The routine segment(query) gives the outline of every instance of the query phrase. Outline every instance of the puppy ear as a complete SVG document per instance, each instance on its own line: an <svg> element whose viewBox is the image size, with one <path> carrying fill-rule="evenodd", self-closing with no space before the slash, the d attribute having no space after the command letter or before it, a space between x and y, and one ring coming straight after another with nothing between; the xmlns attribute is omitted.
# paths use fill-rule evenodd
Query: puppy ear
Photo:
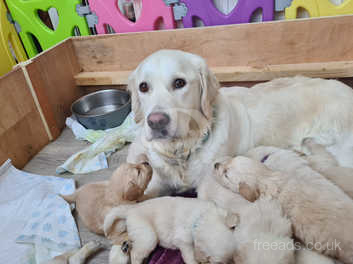
<svg viewBox="0 0 353 264"><path fill-rule="evenodd" d="M135 182L131 181L129 181L125 189L123 194L123 198L124 200L133 201L137 200L143 193L141 190L141 189Z"/></svg>
<svg viewBox="0 0 353 264"><path fill-rule="evenodd" d="M259 196L259 192L258 191L256 188L251 188L247 183L241 182L239 184L239 194L243 196L246 199L251 202L253 202L257 200Z"/></svg>
<svg viewBox="0 0 353 264"><path fill-rule="evenodd" d="M214 74L210 71L205 61L202 61L201 66L202 64L200 71L200 77L201 99L201 108L202 114L206 117L207 121L211 119L213 115L213 111L212 104L218 92L220 85Z"/></svg>
<svg viewBox="0 0 353 264"><path fill-rule="evenodd" d="M136 163L150 162L149 161L148 156L144 153L142 153L138 155L136 159Z"/></svg>
<svg viewBox="0 0 353 264"><path fill-rule="evenodd" d="M240 218L238 214L228 212L225 219L226 225L228 227L232 229L233 229L239 224L240 220Z"/></svg>
<svg viewBox="0 0 353 264"><path fill-rule="evenodd" d="M138 123L145 118L142 111L138 93L136 85L135 76L136 73L134 72L132 73L131 73L128 80L128 84L127 89L130 93L131 97L132 110L135 116L134 118L136 123Z"/></svg>

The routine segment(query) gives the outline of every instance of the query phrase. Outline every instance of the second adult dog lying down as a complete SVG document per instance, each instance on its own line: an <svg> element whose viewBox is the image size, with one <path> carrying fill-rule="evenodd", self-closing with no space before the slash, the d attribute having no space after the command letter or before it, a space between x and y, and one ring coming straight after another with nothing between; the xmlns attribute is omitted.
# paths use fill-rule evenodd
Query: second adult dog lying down
<svg viewBox="0 0 353 264"><path fill-rule="evenodd" d="M291 221L293 226L294 235L307 246L317 243L321 246L314 248L321 253L336 258L345 263L353 263L353 201L340 189L317 172L311 169L306 161L290 150L278 150L265 158L257 154L260 147L247 154L252 157L261 158L265 163L247 157L241 156L228 160L221 164L216 164L216 177L223 185L246 198L253 201L260 197L270 197L279 201L284 211ZM271 170L276 167L277 171Z"/></svg>
<svg viewBox="0 0 353 264"><path fill-rule="evenodd" d="M224 210L216 207L213 203L197 199L176 197L163 197L149 200L133 205L122 205L111 210L104 220L104 230L107 234L116 219L126 219L127 230L129 237L132 242L131 259L132 264L140 264L151 253L158 243L164 247L174 249L179 248L186 264L194 264L206 260L212 263L228 263L231 259L236 246L234 240L234 228L238 221L238 215L228 213Z"/></svg>

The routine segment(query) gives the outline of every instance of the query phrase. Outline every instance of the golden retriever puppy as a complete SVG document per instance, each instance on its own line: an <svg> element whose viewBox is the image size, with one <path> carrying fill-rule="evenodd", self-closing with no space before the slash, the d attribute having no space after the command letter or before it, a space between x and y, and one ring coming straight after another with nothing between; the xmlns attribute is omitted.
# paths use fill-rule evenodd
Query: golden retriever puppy
<svg viewBox="0 0 353 264"><path fill-rule="evenodd" d="M73 250L64 254L55 257L51 260L50 260L44 263L46 264L84 264L86 259L91 255L98 251L102 246L99 242L91 241L83 246L81 249Z"/></svg>
<svg viewBox="0 0 353 264"><path fill-rule="evenodd" d="M303 148L311 154L303 156L309 163L311 167L315 170L319 172L342 189L346 194L353 198L353 169L351 168L339 166L338 162L332 154L327 151L326 147L322 145L317 143L315 139L311 138L306 138L303 142Z"/></svg>
<svg viewBox="0 0 353 264"><path fill-rule="evenodd" d="M129 238L132 242L131 259L131 264L140 264L151 253L158 243L164 247L174 249L179 248L186 264L194 264L207 261L211 263L227 263L231 261L235 246L233 230L238 221L238 216L234 214L228 213L224 210L217 207L213 203L197 199L177 197L163 197L149 200L133 205L121 205L111 210L106 217L104 223L104 231L109 233L110 229L115 221L119 219L126 219L126 224Z"/></svg>
<svg viewBox="0 0 353 264"><path fill-rule="evenodd" d="M110 179L111 180L86 184L70 195L62 196L68 203L76 203L76 209L82 220L89 230L98 234L104 234L103 229L103 225L105 216L112 208L121 204L130 204L135 203L138 198L142 197L145 190L152 177L152 167L146 162L138 164L125 163L116 169ZM116 233L112 233L111 236L119 235L120 232ZM114 240L117 238L109 236L110 239Z"/></svg>
<svg viewBox="0 0 353 264"><path fill-rule="evenodd" d="M307 161L303 159L295 152L273 148L259 147L254 149L247 154L255 159L242 156L220 163L215 164L215 177L225 186L235 192L239 193L249 200L254 201L260 197L270 197L279 201L284 211L291 221L293 226L294 235L309 248L313 245L314 250L324 254L338 259L345 263L353 263L353 219L353 201L339 188L309 166ZM267 153L270 148L274 151L264 157L262 152Z"/></svg>
<svg viewBox="0 0 353 264"><path fill-rule="evenodd" d="M291 224L287 217L285 216L279 203L275 200L261 198L239 211L240 221L234 233L237 244L237 248L233 257L234 263L239 264L256 264L260 263L269 264L283 264L281 263L291 264L295 264L295 254L293 241L291 238L292 235Z"/></svg>

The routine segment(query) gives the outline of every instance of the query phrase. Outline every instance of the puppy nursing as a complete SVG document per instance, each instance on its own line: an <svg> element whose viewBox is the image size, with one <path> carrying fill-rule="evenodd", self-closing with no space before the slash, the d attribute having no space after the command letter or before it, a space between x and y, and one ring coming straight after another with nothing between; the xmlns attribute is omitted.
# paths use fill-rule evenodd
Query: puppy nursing
<svg viewBox="0 0 353 264"><path fill-rule="evenodd" d="M104 224L104 231L108 233L115 220L120 219L126 219L127 230L133 245L131 252L131 260L132 264L136 264L140 263L151 253L158 243L164 247L174 249L179 248L186 264L202 262L221 263L227 263L232 259L232 255L235 249L234 237L232 228L236 225L238 218L235 214L229 214L224 210L216 207L213 203L197 199L176 197L164 197L162 198L156 198L133 205L123 205L112 209L106 217Z"/></svg>
<svg viewBox="0 0 353 264"><path fill-rule="evenodd" d="M260 197L269 197L279 201L284 211L291 221L293 226L294 235L307 246L317 244L321 247L314 247L317 251L336 258L346 263L352 263L353 259L353 202L342 190L309 167L307 162L294 152L270 147L259 147L254 149L247 154L251 158L240 156L216 165L215 177L226 187L242 195L247 199L253 201ZM263 160L264 164L259 161Z"/></svg>
<svg viewBox="0 0 353 264"><path fill-rule="evenodd" d="M72 194L70 195L62 196L65 200L71 203L75 202L78 213L82 220L89 230L98 234L104 234L103 229L103 225L105 216L112 208L121 204L128 204L135 203L138 198L142 197L145 190L152 176L152 169L148 163L135 164L125 163L115 170L110 180L87 184L81 187ZM115 238L110 237L112 240L117 239ZM113 234L114 236L120 234Z"/></svg>

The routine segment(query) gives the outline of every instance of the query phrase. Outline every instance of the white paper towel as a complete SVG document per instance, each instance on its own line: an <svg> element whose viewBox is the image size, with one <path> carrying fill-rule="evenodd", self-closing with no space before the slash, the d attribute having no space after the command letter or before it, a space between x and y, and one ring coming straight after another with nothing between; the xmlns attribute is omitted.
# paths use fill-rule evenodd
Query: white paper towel
<svg viewBox="0 0 353 264"><path fill-rule="evenodd" d="M80 140L87 140L93 144L74 154L72 156L56 169L56 173L60 174L68 171L75 174L81 174L108 168L107 157L117 150L121 149L127 142L132 142L136 136L138 130L140 126L135 123L133 112L131 112L120 126L118 127L106 130L97 130L87 129L71 117L67 118L66 124L73 132L76 138Z"/></svg>

